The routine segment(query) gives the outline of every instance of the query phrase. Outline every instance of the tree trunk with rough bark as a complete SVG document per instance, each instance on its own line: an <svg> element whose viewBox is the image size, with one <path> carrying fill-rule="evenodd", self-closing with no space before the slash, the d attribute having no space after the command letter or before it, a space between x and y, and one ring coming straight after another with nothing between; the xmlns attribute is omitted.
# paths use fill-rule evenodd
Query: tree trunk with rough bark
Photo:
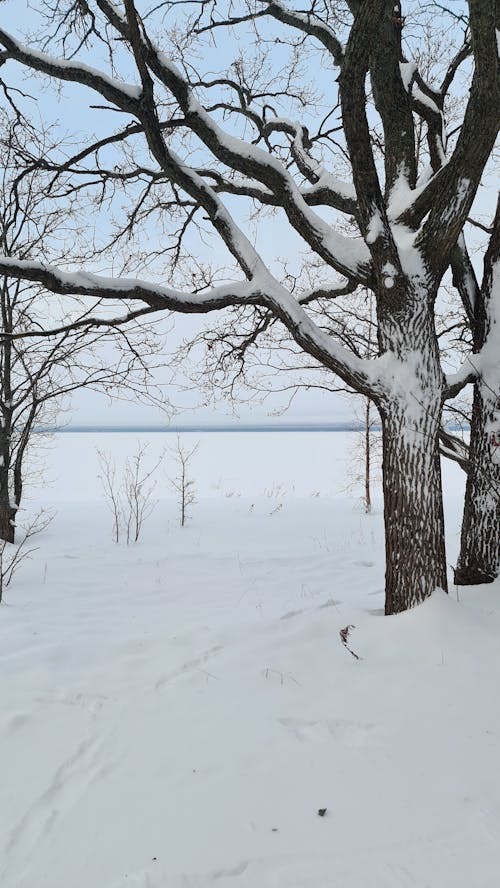
<svg viewBox="0 0 500 888"><path fill-rule="evenodd" d="M466 489L461 537L461 549L455 572L455 582L459 585L468 585L492 582L500 573L500 201L499 197L491 238L485 255L483 280L477 302L474 335L474 350L479 353L477 359L478 378L475 384L469 454L469 468Z"/></svg>
<svg viewBox="0 0 500 888"><path fill-rule="evenodd" d="M8 466L2 465L0 468L0 540L4 540L13 544L15 536L15 522L17 509L12 506L10 498ZM4 450L0 447L0 453Z"/></svg>
<svg viewBox="0 0 500 888"><path fill-rule="evenodd" d="M370 399L366 399L365 410L365 493L364 500L366 513L371 513L371 420L370 416L371 410L371 403Z"/></svg>
<svg viewBox="0 0 500 888"><path fill-rule="evenodd" d="M17 507L13 509L10 485L11 445L13 412L12 405L12 378L13 350L12 341L6 336L1 343L0 360L0 388L1 396L0 421L0 539L13 544L15 536L15 522ZM12 308L9 297L8 281L4 278L0 296L1 325L3 334L9 334L13 333Z"/></svg>
<svg viewBox="0 0 500 888"><path fill-rule="evenodd" d="M17 509L12 503L10 484L10 425L6 424L5 413L4 410L3 419L4 426L0 431L0 539L13 544L15 537L15 524Z"/></svg>
<svg viewBox="0 0 500 888"><path fill-rule="evenodd" d="M16 510L7 504L0 503L0 539L12 543L15 541L15 526Z"/></svg>
<svg viewBox="0 0 500 888"><path fill-rule="evenodd" d="M408 428L405 414L396 410L390 415L383 415L383 469L384 515L386 539L386 614L398 613L419 604L437 588L447 591L446 562L440 462L435 421L424 414L417 428Z"/></svg>
<svg viewBox="0 0 500 888"><path fill-rule="evenodd" d="M470 458L470 467L467 480L461 538L461 551L455 571L455 583L459 585L472 585L492 582L500 573L500 436L487 429L493 423L494 413L491 409L491 393L487 392L485 398L481 383L477 383L475 389L471 429Z"/></svg>
<svg viewBox="0 0 500 888"><path fill-rule="evenodd" d="M392 392L379 406L382 419L384 515L386 541L386 615L401 612L421 603L439 587L447 592L447 575L441 473L439 454L439 432L442 409L444 382L432 314L434 292L413 291L410 286L405 294L379 294L378 302L380 346L387 354L387 385ZM400 312L394 311L394 299L400 299Z"/></svg>

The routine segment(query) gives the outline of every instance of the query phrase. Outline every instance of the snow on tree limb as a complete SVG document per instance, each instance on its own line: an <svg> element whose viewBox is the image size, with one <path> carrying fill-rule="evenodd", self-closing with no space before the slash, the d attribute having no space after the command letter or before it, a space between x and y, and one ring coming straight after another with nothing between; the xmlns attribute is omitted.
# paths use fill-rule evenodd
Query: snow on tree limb
<svg viewBox="0 0 500 888"><path fill-rule="evenodd" d="M476 276L475 271L469 256L463 233L462 232L457 242L451 253L451 263L453 283L460 295L471 329L474 330L477 317L477 309L480 302L480 288Z"/></svg>
<svg viewBox="0 0 500 888"><path fill-rule="evenodd" d="M401 45L402 28L394 22L401 7L392 0L386 0L382 11L380 24L371 54L370 75L376 107L382 121L384 132L385 191L387 195L396 181L401 175L405 175L410 189L415 187L417 170L411 96L404 84L400 64L402 52Z"/></svg>
<svg viewBox="0 0 500 888"><path fill-rule="evenodd" d="M293 10L277 0L262 0L266 5L266 10L269 15L282 22L300 30L306 34L315 37L330 53L336 65L341 66L344 55L344 48L331 28L312 12L304 13Z"/></svg>
<svg viewBox="0 0 500 888"><path fill-rule="evenodd" d="M126 111L135 114L141 95L141 86L132 85L119 81L96 69L80 62L76 63L56 58L28 47L18 41L5 30L0 29L0 44L5 47L5 51L0 54L0 61L4 62L9 59L14 59L22 64L46 74L57 79L80 83L96 90L109 101Z"/></svg>
<svg viewBox="0 0 500 888"><path fill-rule="evenodd" d="M261 149L223 131L196 100L187 81L178 68L148 40L137 35L134 40L141 40L135 59L140 56L159 80L171 91L185 115L187 125L198 136L217 159L232 169L247 176L278 196L292 226L323 259L340 273L367 283L370 277L370 255L361 239L356 240L340 235L310 208L290 173L280 161ZM150 98L146 101L147 90L129 86L107 77L89 66L56 59L25 47L1 29L0 42L7 48L7 57L54 77L80 83L94 89L122 110L130 112L139 120L146 135L150 149L161 167L170 179L198 200L208 213L216 229L247 275L251 275L251 266L238 249L232 231L235 224L210 187L203 183L201 177L169 149L161 135L162 127ZM125 37L130 37L127 24L106 1L100 0L99 5ZM331 191L331 180L324 183L324 191Z"/></svg>
<svg viewBox="0 0 500 888"><path fill-rule="evenodd" d="M267 272L255 276L254 280L218 286L196 294L184 292L149 282L127 278L110 278L84 271L67 272L46 264L0 257L0 274L41 284L51 292L67 295L91 296L98 299L115 300L139 300L155 310L168 310L188 314L201 314L236 305L260 305L268 309L282 321L305 351L336 373L348 383L375 396L380 393L380 380L377 361L358 358L326 334L307 314L298 301ZM121 322L121 318L112 318L110 324Z"/></svg>
<svg viewBox="0 0 500 888"><path fill-rule="evenodd" d="M486 163L490 155L500 128L500 65L496 32L500 25L500 7L496 0L468 0L469 12L475 68L465 115L453 154L444 168L439 187L428 218L424 225L420 239L435 270L441 273L464 225L471 207Z"/></svg>

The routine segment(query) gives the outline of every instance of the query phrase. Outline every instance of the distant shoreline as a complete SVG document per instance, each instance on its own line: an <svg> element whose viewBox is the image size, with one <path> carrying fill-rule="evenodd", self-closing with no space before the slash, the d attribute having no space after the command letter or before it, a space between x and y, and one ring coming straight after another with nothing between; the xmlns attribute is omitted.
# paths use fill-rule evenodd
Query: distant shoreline
<svg viewBox="0 0 500 888"><path fill-rule="evenodd" d="M288 423L279 425L267 424L252 425L248 424L231 425L217 424L210 425L194 424L184 424L165 426L148 425L142 426L125 426L71 425L60 427L39 427L34 430L38 433L88 433L92 432L107 433L193 433L258 432L332 432L361 431L363 427L361 424L300 424Z"/></svg>
<svg viewBox="0 0 500 888"><path fill-rule="evenodd" d="M175 433L243 433L294 432L310 433L315 432L359 432L364 429L364 425L355 423L323 424L318 423L304 424L287 423L278 425L268 424L251 425L247 424L233 425L215 424L211 425L191 424L164 426L151 425L139 426L125 426L71 425L60 427L39 427L35 429L35 433L61 433L65 434L78 433L134 433L138 434ZM381 431L381 425L372 426L372 431ZM457 427L448 426L449 431L458 431Z"/></svg>

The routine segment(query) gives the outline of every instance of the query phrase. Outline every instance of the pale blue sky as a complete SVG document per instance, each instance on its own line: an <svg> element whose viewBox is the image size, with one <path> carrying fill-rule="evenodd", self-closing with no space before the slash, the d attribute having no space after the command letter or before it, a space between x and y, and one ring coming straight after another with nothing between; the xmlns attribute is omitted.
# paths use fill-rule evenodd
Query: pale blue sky
<svg viewBox="0 0 500 888"><path fill-rule="evenodd" d="M15 78L33 93L37 93L40 117L45 120L58 117L63 128L69 130L94 130L99 134L109 115L92 109L88 107L96 101L94 93L84 88L71 85L64 86L58 98L54 93L54 84L41 77L34 78L24 69L8 64L8 81L12 83ZM71 421L80 424L97 423L114 424L148 424L164 420L159 411L142 403L127 403L120 400L110 404L107 398L86 391L74 395ZM316 391L299 393L283 420L305 420L341 421L352 415L352 409L345 397ZM298 248L298 240L277 220L272 224L268 222L263 226L259 246L270 255L294 255ZM4 26L20 37L26 21L27 5L23 0L7 0L0 5L0 20ZM222 401L215 410L211 408L190 409L180 420L191 421L216 422L231 415L231 409ZM259 423L285 401L280 397L264 405L242 406L238 412L244 420L253 419ZM178 317L174 337L179 340L195 332L204 321L194 317ZM196 396L172 389L172 402L192 408L196 406ZM163 383L167 377L160 372L157 378ZM178 378L181 387L184 381L181 373ZM92 60L97 65L99 60Z"/></svg>

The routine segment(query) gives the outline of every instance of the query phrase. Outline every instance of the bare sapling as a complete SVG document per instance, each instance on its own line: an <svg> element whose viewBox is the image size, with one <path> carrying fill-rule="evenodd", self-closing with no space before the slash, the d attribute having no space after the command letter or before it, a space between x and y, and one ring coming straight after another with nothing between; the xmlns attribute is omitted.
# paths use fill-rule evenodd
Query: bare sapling
<svg viewBox="0 0 500 888"><path fill-rule="evenodd" d="M2 603L4 590L8 588L22 563L32 555L39 547L31 544L34 537L46 529L53 519L54 514L42 508L21 528L23 532L21 538L16 544L0 539L0 604Z"/></svg>
<svg viewBox="0 0 500 888"><path fill-rule="evenodd" d="M123 534L127 544L138 542L145 521L152 513L158 501L153 498L156 482L153 477L165 456L163 451L152 467L148 469L145 465L145 459L148 448L148 444L139 444L136 453L126 459L122 474L118 478L116 464L111 454L97 450L101 470L99 476L106 501L113 517L113 540L118 544Z"/></svg>
<svg viewBox="0 0 500 888"><path fill-rule="evenodd" d="M347 493L353 493L362 490L361 500L366 514L370 514L372 509L373 491L374 484L380 484L381 477L380 473L382 444L380 430L380 418L372 402L367 398L363 398L362 414L355 411L360 420L360 428L349 454L349 458L346 468L346 480L342 490Z"/></svg>
<svg viewBox="0 0 500 888"><path fill-rule="evenodd" d="M379 418L375 407L367 397L364 401L363 419L364 425L362 433L362 446L364 461L364 488L363 503L366 515L370 513L372 508L372 486L374 480L380 480L380 475L374 475L374 458L380 464L381 452L381 439L379 434L377 433Z"/></svg>
<svg viewBox="0 0 500 888"><path fill-rule="evenodd" d="M119 544L122 521L123 509L119 483L116 478L116 463L109 453L97 449L97 454L100 466L100 472L98 476L104 493L105 500L112 514L113 520L113 538L115 542Z"/></svg>
<svg viewBox="0 0 500 888"><path fill-rule="evenodd" d="M190 476L190 460L197 451L199 447L199 441L191 449L187 449L184 445L180 436L178 434L175 446L171 449L177 465L177 475L170 479L171 486L177 492L179 499L179 522L181 527L184 527L189 514L190 507L196 502L195 493L195 482Z"/></svg>
<svg viewBox="0 0 500 888"><path fill-rule="evenodd" d="M156 482L153 476L164 459L165 455L164 451L150 470L146 470L144 466L144 459L149 445L139 444L137 452L126 460L123 485L124 493L125 510L124 514L127 544L138 541L144 522L152 513L158 501L153 498Z"/></svg>

